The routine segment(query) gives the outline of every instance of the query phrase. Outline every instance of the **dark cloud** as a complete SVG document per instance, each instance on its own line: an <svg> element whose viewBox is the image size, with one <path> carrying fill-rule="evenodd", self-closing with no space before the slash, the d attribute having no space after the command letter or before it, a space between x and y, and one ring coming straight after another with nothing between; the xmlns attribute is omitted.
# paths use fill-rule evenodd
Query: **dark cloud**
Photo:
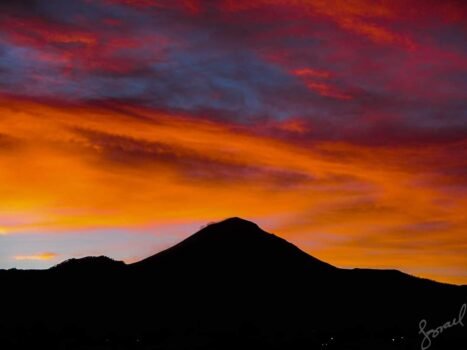
<svg viewBox="0 0 467 350"><path fill-rule="evenodd" d="M20 145L20 144L19 140L18 140L13 137L9 135L1 134L0 132L0 152L5 151L10 151L14 148L18 148Z"/></svg>
<svg viewBox="0 0 467 350"><path fill-rule="evenodd" d="M311 131L300 133L300 138L339 140L369 144L465 138L467 78L465 28L462 24L462 5L453 2L446 6L432 2L423 6L416 0L411 6L396 2L377 8L363 1L331 11L318 3L285 5L281 2L167 1L27 1L3 1L0 6L3 18L0 27L0 91L22 95L94 101L101 100L118 100L133 101L156 109L206 117L226 119L245 124L302 119ZM411 11L412 6L424 11Z"/></svg>
<svg viewBox="0 0 467 350"><path fill-rule="evenodd" d="M137 169L143 166L148 169L171 169L186 181L198 181L202 183L217 182L238 182L243 183L260 181L266 179L270 182L271 186L281 185L285 187L294 186L313 180L308 174L271 168L262 167L251 164L238 164L211 158L180 145L174 146L167 139L160 142L151 142L119 135L115 135L83 129L75 128L74 131L88 140L88 144L98 155L98 166L114 166L117 172L119 167L128 167Z"/></svg>

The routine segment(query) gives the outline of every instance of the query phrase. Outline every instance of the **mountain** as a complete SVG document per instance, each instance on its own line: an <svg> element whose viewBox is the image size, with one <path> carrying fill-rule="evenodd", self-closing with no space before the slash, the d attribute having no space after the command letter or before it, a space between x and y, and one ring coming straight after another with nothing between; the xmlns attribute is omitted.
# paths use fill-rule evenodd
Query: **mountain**
<svg viewBox="0 0 467 350"><path fill-rule="evenodd" d="M270 271L277 272L291 273L304 270L317 273L334 270L334 267L307 254L295 246L276 235L265 232L254 223L238 218L231 218L221 222L209 225L175 246L132 265L132 267L140 269L176 269L181 272L185 270L206 272L222 268L224 277L226 270L230 273L249 273L260 270L266 274Z"/></svg>
<svg viewBox="0 0 467 350"><path fill-rule="evenodd" d="M264 231L254 223L238 218L232 218L208 226L173 247L133 264L128 265L105 257L92 257L69 260L46 271L0 271L0 297L5 303L0 320L0 349L28 349L46 344L49 349L235 349L246 346L275 349L419 349L421 338L418 327L420 320L426 319L429 325L435 327L453 319L467 300L467 287L452 286L414 277L395 270L341 269L314 258L283 239ZM458 325L432 341L432 349L465 349L467 341L465 329Z"/></svg>

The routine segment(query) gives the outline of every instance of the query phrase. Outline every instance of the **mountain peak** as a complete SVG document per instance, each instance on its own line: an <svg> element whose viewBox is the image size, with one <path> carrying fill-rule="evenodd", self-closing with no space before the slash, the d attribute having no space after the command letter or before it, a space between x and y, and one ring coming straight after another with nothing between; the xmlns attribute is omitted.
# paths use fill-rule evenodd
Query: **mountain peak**
<svg viewBox="0 0 467 350"><path fill-rule="evenodd" d="M232 217L222 221L210 224L178 244L166 250L133 265L140 266L145 266L162 263L181 265L185 268L198 266L199 269L208 267L212 269L216 266L230 267L233 271L240 266L250 269L268 266L273 271L279 269L289 269L313 266L320 269L328 269L333 267L307 254L292 244L277 236L262 230L256 223L237 217Z"/></svg>
<svg viewBox="0 0 467 350"><path fill-rule="evenodd" d="M279 238L274 235L263 230L255 223L238 217L232 217L221 221L209 224L174 247L175 248L182 246L187 247L196 247L196 249L211 249L227 251L243 252L257 248L259 249L272 240Z"/></svg>
<svg viewBox="0 0 467 350"><path fill-rule="evenodd" d="M223 226L228 225L240 227L254 227L259 228L257 224L255 223L239 217L231 217L224 220L211 224L212 225L218 225Z"/></svg>
<svg viewBox="0 0 467 350"><path fill-rule="evenodd" d="M264 236L269 234L261 229L256 223L237 217L232 217L221 221L209 224L199 231L192 236L190 236L194 238L209 235L209 236L213 235L225 237L230 237L235 239L239 239L251 238L259 235Z"/></svg>

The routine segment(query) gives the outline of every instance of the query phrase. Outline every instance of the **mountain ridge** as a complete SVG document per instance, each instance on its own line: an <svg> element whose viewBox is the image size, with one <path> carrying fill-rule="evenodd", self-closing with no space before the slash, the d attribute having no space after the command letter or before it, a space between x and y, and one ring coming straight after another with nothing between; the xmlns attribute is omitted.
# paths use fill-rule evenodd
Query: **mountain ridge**
<svg viewBox="0 0 467 350"><path fill-rule="evenodd" d="M182 249L197 249L207 244L211 249L220 247L212 247L212 243L217 243L224 244L234 241L237 246L246 245L252 241L256 244L255 248L258 249L258 240L265 241L275 240L277 244L282 244L284 249L287 246L290 252L301 256L303 260L308 260L318 265L322 268L330 270L351 271L370 274L381 272L392 274L440 284L458 286L467 288L467 285L457 285L445 282L438 281L413 275L397 269L378 269L357 267L351 268L338 268L313 256L286 240L274 234L263 230L256 223L237 217L231 217L220 221L211 223L202 228L198 231L172 246L143 259L129 264L122 261L113 259L107 256L87 256L79 258L71 258L63 261L47 269L37 271L60 270L76 271L84 267L89 272L93 269L103 273L110 269L111 270L134 268L140 268L146 265L156 264L161 260L167 259L169 255L178 255ZM36 271L36 270L11 269L7 270L0 269L0 271Z"/></svg>
<svg viewBox="0 0 467 350"><path fill-rule="evenodd" d="M467 288L417 278L396 270L340 269L314 258L280 237L261 230L256 224L236 218L209 225L171 248L129 265L102 256L68 260L52 269L36 271L0 271L0 284L8 288L0 288L0 300L5 300L0 321L0 349L32 349L41 341L43 346L57 345L52 349L184 349L189 348L212 349L236 349L245 344L253 344L257 348L282 349L321 349L330 342L329 334L339 341L325 349L419 349L417 325L421 319L430 320L430 325L440 325L451 319L467 299ZM465 349L454 345L467 344L466 336L453 330L449 339L437 340L440 349ZM193 346L208 341L208 346ZM402 345L396 348L393 339ZM109 341L115 342L115 347L109 345Z"/></svg>

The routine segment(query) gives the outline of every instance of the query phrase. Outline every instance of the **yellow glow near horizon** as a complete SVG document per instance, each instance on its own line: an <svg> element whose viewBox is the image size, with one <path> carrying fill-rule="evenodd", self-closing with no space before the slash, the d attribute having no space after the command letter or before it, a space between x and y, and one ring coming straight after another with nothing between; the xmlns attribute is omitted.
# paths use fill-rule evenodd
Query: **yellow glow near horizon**
<svg viewBox="0 0 467 350"><path fill-rule="evenodd" d="M35 255L23 255L15 256L14 259L19 261L24 260L52 260L56 258L57 256L58 255L54 253L50 253L46 252L47 253L42 253Z"/></svg>

